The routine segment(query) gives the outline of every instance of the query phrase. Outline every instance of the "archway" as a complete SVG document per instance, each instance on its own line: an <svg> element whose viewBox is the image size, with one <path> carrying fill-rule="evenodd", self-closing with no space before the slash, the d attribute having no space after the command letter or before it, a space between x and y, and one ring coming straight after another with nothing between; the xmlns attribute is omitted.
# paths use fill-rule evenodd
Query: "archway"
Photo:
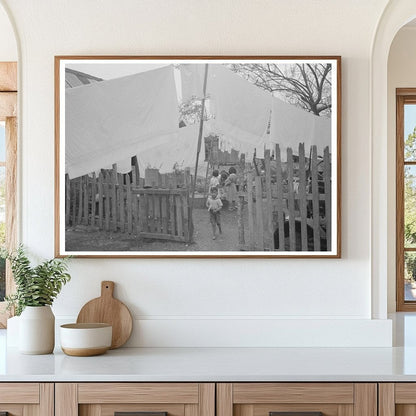
<svg viewBox="0 0 416 416"><path fill-rule="evenodd" d="M389 235L388 231L389 221L392 214L389 202L389 187L390 181L387 168L388 164L388 93L387 89L388 73L388 59L390 47L395 36L401 27L416 17L416 5L414 0L400 0L389 3L380 19L373 43L371 59L371 135L372 141L371 160L372 182L371 208L372 218L371 231L372 229L371 244L372 304L372 317L376 319L387 319L388 272L390 264L396 253L391 253L391 248L388 243Z"/></svg>
<svg viewBox="0 0 416 416"><path fill-rule="evenodd" d="M17 118L17 75L18 49L15 31L4 4L3 0L0 0L0 37L2 41L0 45L0 196L0 239L1 245L9 250L16 247L17 241ZM11 271L4 258L0 258L0 309L0 326L5 327L7 315L4 311L5 307L3 300L5 295L14 292L14 285Z"/></svg>

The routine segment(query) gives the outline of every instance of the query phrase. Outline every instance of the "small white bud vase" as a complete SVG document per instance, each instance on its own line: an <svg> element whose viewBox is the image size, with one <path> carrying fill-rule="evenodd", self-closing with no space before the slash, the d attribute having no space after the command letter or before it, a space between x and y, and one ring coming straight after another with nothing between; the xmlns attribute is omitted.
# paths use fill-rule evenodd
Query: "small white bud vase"
<svg viewBox="0 0 416 416"><path fill-rule="evenodd" d="M26 354L48 354L53 352L55 339L55 318L50 306L26 306L21 315L19 321L19 352Z"/></svg>

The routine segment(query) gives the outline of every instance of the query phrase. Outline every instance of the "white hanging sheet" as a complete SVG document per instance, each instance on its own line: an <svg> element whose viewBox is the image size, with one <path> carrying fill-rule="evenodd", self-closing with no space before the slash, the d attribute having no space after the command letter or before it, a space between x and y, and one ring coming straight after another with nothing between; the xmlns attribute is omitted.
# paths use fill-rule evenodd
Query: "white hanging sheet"
<svg viewBox="0 0 416 416"><path fill-rule="evenodd" d="M221 64L208 64L208 71L206 95L209 101L208 107L215 117L215 125L217 132L223 134L230 140L243 144L251 149L263 147L272 104L272 95L251 83ZM186 64L180 65L182 89L182 99L186 100L192 97L202 98L203 94L203 85L205 70L205 64Z"/></svg>
<svg viewBox="0 0 416 416"><path fill-rule="evenodd" d="M142 173L148 167L159 169L160 173L168 173L174 171L174 168L180 169L191 168L192 173L194 170L196 159L199 130L199 123L190 126L179 128L176 133L172 134L165 143L161 143L145 150L137 153L140 170ZM204 130L202 138L198 166L205 165L205 153L204 138L210 130L210 123L204 123Z"/></svg>
<svg viewBox="0 0 416 416"><path fill-rule="evenodd" d="M71 178L83 175L100 169L110 165L116 161L127 159L151 145L156 145L155 141L167 141L170 134L178 130L178 122L179 118L177 96L172 65L128 76L69 89L66 89L65 106L65 145L66 171Z"/></svg>
<svg viewBox="0 0 416 416"><path fill-rule="evenodd" d="M272 95L251 83L224 66L222 65L209 65L209 78L207 87L215 116L215 125L223 134L229 138L257 148L262 147L264 142L270 115L272 100Z"/></svg>
<svg viewBox="0 0 416 416"><path fill-rule="evenodd" d="M273 102L271 118L270 139L272 143L279 144L282 152L286 152L286 147L291 147L294 153L298 154L298 145L303 142L305 145L305 150L309 149L311 145L317 145L318 154L322 155L324 147L328 146L331 152L331 119L324 116L317 116L311 113L284 102L274 96Z"/></svg>
<svg viewBox="0 0 416 416"><path fill-rule="evenodd" d="M206 64L180 64L179 66L181 77L182 101L187 101L192 98L197 98L199 99L203 98L203 86ZM213 65L209 65L210 67Z"/></svg>

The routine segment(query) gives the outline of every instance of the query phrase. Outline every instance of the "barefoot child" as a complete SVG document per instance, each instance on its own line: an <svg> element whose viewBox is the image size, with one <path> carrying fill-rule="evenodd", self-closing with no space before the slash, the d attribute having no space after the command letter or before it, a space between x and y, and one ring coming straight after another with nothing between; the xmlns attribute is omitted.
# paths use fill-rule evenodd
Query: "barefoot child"
<svg viewBox="0 0 416 416"><path fill-rule="evenodd" d="M219 233L222 234L221 225L220 211L223 205L221 200L218 194L218 187L212 187L210 195L209 195L206 203L210 216L210 221L212 226L213 234L213 239L216 240L216 226L218 226Z"/></svg>

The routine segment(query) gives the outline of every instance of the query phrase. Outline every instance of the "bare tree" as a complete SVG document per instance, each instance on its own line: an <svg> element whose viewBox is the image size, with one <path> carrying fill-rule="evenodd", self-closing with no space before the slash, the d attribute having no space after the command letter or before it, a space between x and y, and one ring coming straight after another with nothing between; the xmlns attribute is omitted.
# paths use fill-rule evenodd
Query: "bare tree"
<svg viewBox="0 0 416 416"><path fill-rule="evenodd" d="M189 99L181 102L179 106L180 126L190 125L195 124L200 122L201 116L202 104L201 100L195 97ZM213 116L208 111L205 107L204 116L204 121L210 120Z"/></svg>
<svg viewBox="0 0 416 416"><path fill-rule="evenodd" d="M230 69L239 74L249 81L262 88L272 93L280 94L286 101L298 106L317 115L329 114L331 111L331 64L309 63L300 63L298 64L230 64Z"/></svg>

